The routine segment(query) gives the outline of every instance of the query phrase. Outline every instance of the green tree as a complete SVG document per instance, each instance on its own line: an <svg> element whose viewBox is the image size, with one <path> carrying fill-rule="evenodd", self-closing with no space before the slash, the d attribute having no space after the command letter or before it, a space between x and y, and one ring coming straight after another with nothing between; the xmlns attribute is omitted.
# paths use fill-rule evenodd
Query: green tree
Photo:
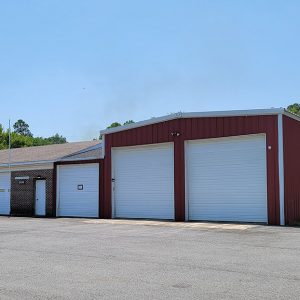
<svg viewBox="0 0 300 300"><path fill-rule="evenodd" d="M126 125L134 123L136 123L132 120L129 120L123 123L125 124L122 125Z"/></svg>
<svg viewBox="0 0 300 300"><path fill-rule="evenodd" d="M8 136L5 131L2 125L0 123L0 150L8 148L7 147L7 142L5 142L9 139L6 139L6 136Z"/></svg>
<svg viewBox="0 0 300 300"><path fill-rule="evenodd" d="M56 134L52 136L45 139L46 142L50 144L62 144L67 143L67 142L66 138L61 135L60 136L57 132Z"/></svg>
<svg viewBox="0 0 300 300"><path fill-rule="evenodd" d="M18 120L14 126L14 130L11 134L11 147L16 148L36 146L41 146L54 144L58 144L67 143L66 138L61 135L57 134L46 138L40 137L34 137L29 130L29 126L22 120ZM9 148L9 130L5 130L0 123L0 150Z"/></svg>
<svg viewBox="0 0 300 300"><path fill-rule="evenodd" d="M12 132L11 135L11 148L18 148L29 147L33 146L33 138L30 136L26 136L19 134L15 132ZM7 141L7 146L8 144L8 132L6 137Z"/></svg>
<svg viewBox="0 0 300 300"><path fill-rule="evenodd" d="M20 135L25 136L31 137L33 136L29 129L29 126L24 120L20 119L13 125L14 131L14 132Z"/></svg>
<svg viewBox="0 0 300 300"><path fill-rule="evenodd" d="M295 103L290 105L287 107L287 110L291 112L292 113L299 115L300 115L300 105L299 103Z"/></svg>
<svg viewBox="0 0 300 300"><path fill-rule="evenodd" d="M106 128L108 129L117 127L122 126L119 122L114 122L109 126Z"/></svg>

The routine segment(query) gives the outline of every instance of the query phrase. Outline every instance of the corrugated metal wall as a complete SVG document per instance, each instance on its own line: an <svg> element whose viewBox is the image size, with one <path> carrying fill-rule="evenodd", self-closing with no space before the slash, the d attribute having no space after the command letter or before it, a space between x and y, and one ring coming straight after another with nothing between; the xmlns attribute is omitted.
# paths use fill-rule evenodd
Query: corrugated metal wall
<svg viewBox="0 0 300 300"><path fill-rule="evenodd" d="M180 221L185 220L185 174L184 141L187 140L209 138L225 137L239 135L265 133L267 138L267 146L271 146L271 149L267 150L267 172L268 176L267 180L268 188L268 206L269 224L279 224L279 188L278 165L278 145L277 116L245 116L241 117L223 117L201 118L179 119L168 121L110 134L105 136L105 172L104 179L105 183L104 190L105 195L104 200L104 205L102 213L102 217L107 218L111 218L111 147L129 146L167 142L174 142L174 158L175 164L174 168L175 186L175 220ZM180 133L179 137L170 135L173 131Z"/></svg>
<svg viewBox="0 0 300 300"><path fill-rule="evenodd" d="M285 215L286 223L292 225L296 220L300 220L300 154L300 122L285 116L283 116L283 130L284 152L284 172L285 182L284 186L285 204Z"/></svg>

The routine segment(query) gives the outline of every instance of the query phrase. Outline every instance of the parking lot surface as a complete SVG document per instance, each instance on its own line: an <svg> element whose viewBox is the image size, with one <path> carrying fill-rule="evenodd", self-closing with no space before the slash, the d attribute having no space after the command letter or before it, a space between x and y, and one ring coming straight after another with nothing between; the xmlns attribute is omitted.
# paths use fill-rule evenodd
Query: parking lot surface
<svg viewBox="0 0 300 300"><path fill-rule="evenodd" d="M121 220L55 219L16 218L0 217L0 299L221 299L300 299L300 228L208 223L182 223Z"/></svg>

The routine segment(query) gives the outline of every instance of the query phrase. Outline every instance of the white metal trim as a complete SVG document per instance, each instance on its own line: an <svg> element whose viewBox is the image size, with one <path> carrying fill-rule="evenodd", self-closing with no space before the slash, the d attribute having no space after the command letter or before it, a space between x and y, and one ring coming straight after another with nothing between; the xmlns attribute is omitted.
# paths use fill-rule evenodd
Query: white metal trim
<svg viewBox="0 0 300 300"><path fill-rule="evenodd" d="M225 117L244 116L267 115L276 115L285 113L284 108L273 108L269 109L264 109L242 110L220 111L203 112L199 112L181 113L181 112L160 117L134 123L123 126L107 129L100 132L103 135L117 132L144 126L162 122L182 118L189 118L212 117Z"/></svg>
<svg viewBox="0 0 300 300"><path fill-rule="evenodd" d="M59 197L60 190L60 185L59 187L60 179L60 167L61 166L57 165L56 174L56 216L59 216L59 212L60 196Z"/></svg>
<svg viewBox="0 0 300 300"><path fill-rule="evenodd" d="M115 191L114 193L115 188L114 186L115 182L111 180L114 178L115 178L114 161L114 150L112 147L111 152L111 178L109 179L111 183L111 217L114 218L115 218L116 213L115 212L115 206L116 208L115 201Z"/></svg>
<svg viewBox="0 0 300 300"><path fill-rule="evenodd" d="M105 157L105 135L103 135L102 138L102 145L101 158L104 159Z"/></svg>
<svg viewBox="0 0 300 300"><path fill-rule="evenodd" d="M46 160L42 161L38 161L22 162L18 162L9 164L12 166L25 165L32 165L48 163L54 163L56 161L60 161L58 160ZM5 167L7 166L8 168L8 163L0 163L0 167Z"/></svg>
<svg viewBox="0 0 300 300"><path fill-rule="evenodd" d="M284 158L283 151L284 153L283 140L283 114L279 114L278 117L278 156L279 176L279 191L280 211L280 225L285 225L285 210L284 205L285 207L284 190Z"/></svg>
<svg viewBox="0 0 300 300"><path fill-rule="evenodd" d="M284 115L293 119L297 121L300 121L300 116L299 116L295 114L290 112L290 111L285 110L281 113Z"/></svg>
<svg viewBox="0 0 300 300"><path fill-rule="evenodd" d="M85 161L100 159L96 157L86 157L84 158L68 158L62 159L56 162L65 162L72 161L70 162L74 161L78 161L87 162Z"/></svg>
<svg viewBox="0 0 300 300"><path fill-rule="evenodd" d="M187 161L186 150L188 141L186 139L184 142L184 162L185 166L184 170L185 174L185 207L185 221L189 221L189 207L188 190L188 178Z"/></svg>

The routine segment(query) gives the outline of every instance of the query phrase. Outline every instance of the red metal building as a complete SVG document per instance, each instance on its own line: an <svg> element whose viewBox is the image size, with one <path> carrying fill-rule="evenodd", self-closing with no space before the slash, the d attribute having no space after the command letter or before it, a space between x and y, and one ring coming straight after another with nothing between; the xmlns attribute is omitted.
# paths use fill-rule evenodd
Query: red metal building
<svg viewBox="0 0 300 300"><path fill-rule="evenodd" d="M293 224L300 216L300 138L300 118L282 109L252 110L199 113L180 113L127 125L102 131L103 139L104 174L104 199L100 203L100 216L104 218L142 218L173 219L177 221L196 220L259 222L275 225Z"/></svg>

